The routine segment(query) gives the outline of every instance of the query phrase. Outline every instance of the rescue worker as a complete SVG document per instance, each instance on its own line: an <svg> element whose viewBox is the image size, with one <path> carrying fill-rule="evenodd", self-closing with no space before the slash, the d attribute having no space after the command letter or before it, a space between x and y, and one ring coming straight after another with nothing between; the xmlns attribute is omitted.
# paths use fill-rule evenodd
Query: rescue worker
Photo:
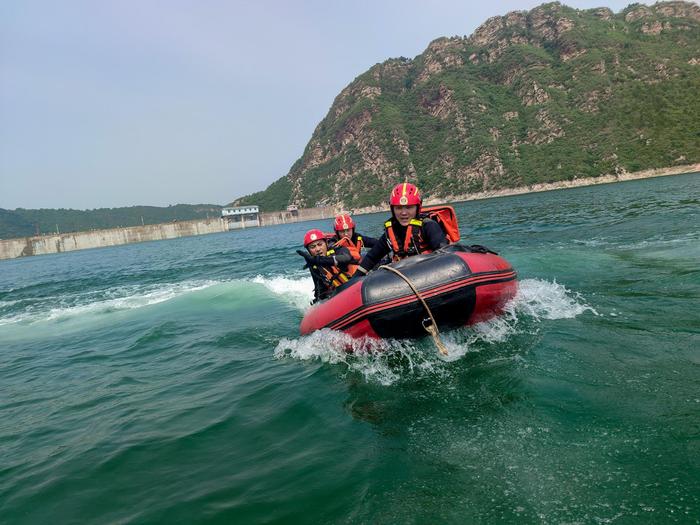
<svg viewBox="0 0 700 525"><path fill-rule="evenodd" d="M355 223L350 214L345 213L336 216L334 222L334 229L336 236L334 242L334 246L342 246L348 248L350 252L358 262L361 258L361 252L362 248L372 249L378 241L372 237L362 235L356 232Z"/></svg>
<svg viewBox="0 0 700 525"><path fill-rule="evenodd" d="M329 249L325 234L321 230L314 229L307 231L304 237L304 245L308 253L297 249L298 254L306 260L306 265L312 276L314 283L314 302L330 297L335 290L350 280L357 267L358 260L353 257L348 248L341 246Z"/></svg>
<svg viewBox="0 0 700 525"><path fill-rule="evenodd" d="M431 252L447 245L448 241L443 230L437 222L425 216L420 215L422 203L422 198L417 187L410 183L401 183L394 187L390 196L391 218L384 223L385 231L374 246L362 259L357 269L356 278L365 275L377 265L386 255L391 255L391 261L395 262L409 256Z"/></svg>

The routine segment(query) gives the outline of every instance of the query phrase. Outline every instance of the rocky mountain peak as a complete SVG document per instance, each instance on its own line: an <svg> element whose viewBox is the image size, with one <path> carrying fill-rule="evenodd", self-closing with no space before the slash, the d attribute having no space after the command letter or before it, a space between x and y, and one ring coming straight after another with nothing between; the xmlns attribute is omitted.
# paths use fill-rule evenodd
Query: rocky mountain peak
<svg viewBox="0 0 700 525"><path fill-rule="evenodd" d="M700 6L693 2L679 1L669 1L665 2L659 2L649 7L641 4L632 4L623 11L625 21L631 23L642 19L662 17L671 18L687 18L700 21Z"/></svg>
<svg viewBox="0 0 700 525"><path fill-rule="evenodd" d="M700 22L700 6L694 2L676 1L655 3L652 8L655 12L665 17L684 18L689 18Z"/></svg>
<svg viewBox="0 0 700 525"><path fill-rule="evenodd" d="M614 13L610 9L605 7L600 7L602 8L597 8L588 10L589 13L595 17L602 20L610 20L614 17Z"/></svg>

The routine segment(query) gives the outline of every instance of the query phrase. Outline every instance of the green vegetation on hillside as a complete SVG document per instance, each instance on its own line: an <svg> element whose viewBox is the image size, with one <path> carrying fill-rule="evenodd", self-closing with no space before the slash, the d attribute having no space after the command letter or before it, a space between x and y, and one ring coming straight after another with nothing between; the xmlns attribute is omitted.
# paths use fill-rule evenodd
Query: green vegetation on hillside
<svg viewBox="0 0 700 525"><path fill-rule="evenodd" d="M289 203L291 194L291 185L289 180L285 178L281 178L269 186L265 191L257 192L231 203L231 205L258 205L262 211L269 211L284 210Z"/></svg>

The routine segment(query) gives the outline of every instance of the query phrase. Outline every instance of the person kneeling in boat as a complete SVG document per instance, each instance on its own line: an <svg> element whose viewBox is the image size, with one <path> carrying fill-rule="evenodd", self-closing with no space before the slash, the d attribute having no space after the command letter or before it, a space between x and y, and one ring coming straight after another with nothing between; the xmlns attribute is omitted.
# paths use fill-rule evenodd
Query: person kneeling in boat
<svg viewBox="0 0 700 525"><path fill-rule="evenodd" d="M346 247L358 262L361 258L361 252L362 248L372 249L379 241L375 238L359 234L356 230L356 226L350 214L345 213L336 216L334 222L335 237L333 246L337 247L341 246Z"/></svg>
<svg viewBox="0 0 700 525"><path fill-rule="evenodd" d="M297 249L298 254L304 257L314 282L314 302L330 297L335 290L350 280L357 267L358 259L353 256L348 248L343 246L335 246L329 249L325 235L321 230L313 229L307 232L304 237L304 245L308 253Z"/></svg>
<svg viewBox="0 0 700 525"><path fill-rule="evenodd" d="M362 259L357 269L356 277L360 277L366 274L382 261L385 256L390 255L393 263L406 257L431 252L447 245L448 241L442 228L436 221L420 214L422 201L418 188L409 182L396 185L390 195L391 218L384 223L385 231L374 246Z"/></svg>

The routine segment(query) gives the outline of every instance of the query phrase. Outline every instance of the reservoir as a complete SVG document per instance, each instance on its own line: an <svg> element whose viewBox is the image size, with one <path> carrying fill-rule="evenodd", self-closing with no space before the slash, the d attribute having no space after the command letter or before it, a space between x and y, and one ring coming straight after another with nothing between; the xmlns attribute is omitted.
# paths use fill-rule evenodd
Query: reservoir
<svg viewBox="0 0 700 525"><path fill-rule="evenodd" d="M312 282L296 252L307 228L333 229L330 219L0 261L0 509L5 523L538 523L698 523L700 504L700 173L460 203L455 205L465 243L486 245L506 257L519 273L520 290L504 316L487 323L443 334L451 355L439 357L430 339L375 342L363 353L347 355L345 336L327 330L299 337L299 323L312 297ZM356 216L359 232L378 237L386 213Z"/></svg>

